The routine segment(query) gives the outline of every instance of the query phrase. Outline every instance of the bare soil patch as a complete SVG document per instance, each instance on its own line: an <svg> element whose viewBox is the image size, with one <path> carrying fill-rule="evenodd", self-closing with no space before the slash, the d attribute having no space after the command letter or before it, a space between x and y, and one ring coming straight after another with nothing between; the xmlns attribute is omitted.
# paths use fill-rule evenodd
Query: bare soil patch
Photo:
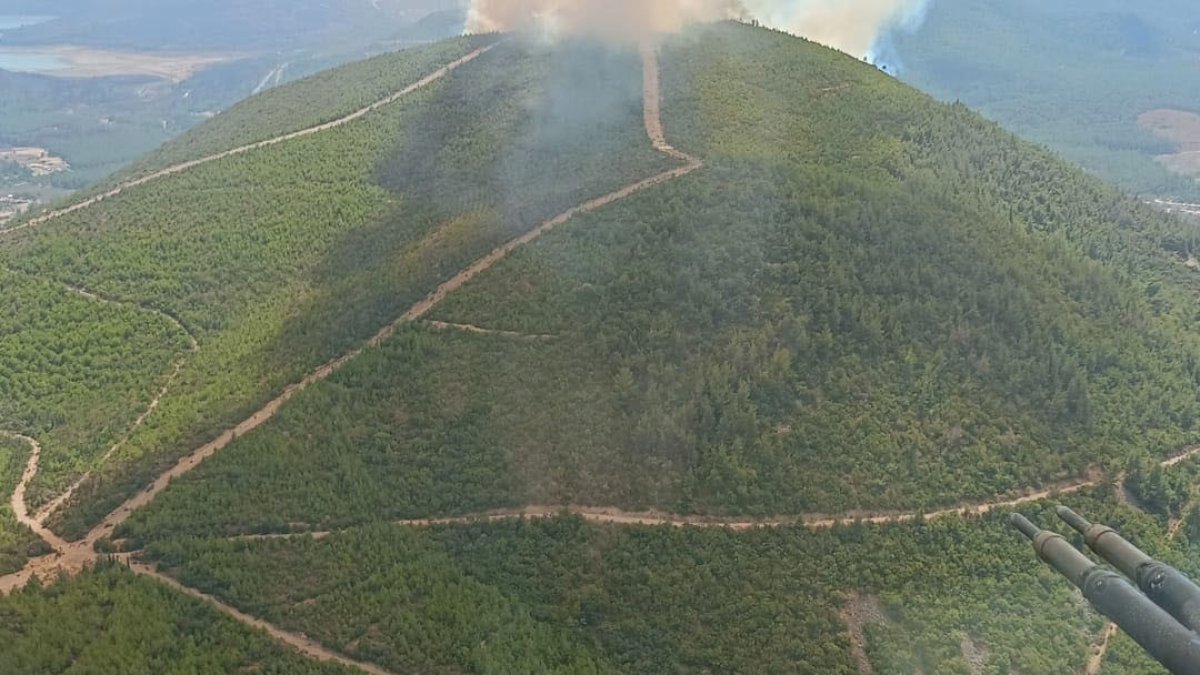
<svg viewBox="0 0 1200 675"><path fill-rule="evenodd" d="M984 675L985 671L986 665L990 657L990 650L985 646L975 641L970 635L964 634L961 639L960 644L960 648L965 661L966 661L971 675Z"/></svg>
<svg viewBox="0 0 1200 675"><path fill-rule="evenodd" d="M27 56L49 57L62 66L38 72L58 77L85 78L126 75L136 75L156 77L178 83L188 79L197 72L212 65L233 60L239 57L231 54L158 54L101 50L69 45L61 46L20 48L14 47L0 50L0 54Z"/></svg>

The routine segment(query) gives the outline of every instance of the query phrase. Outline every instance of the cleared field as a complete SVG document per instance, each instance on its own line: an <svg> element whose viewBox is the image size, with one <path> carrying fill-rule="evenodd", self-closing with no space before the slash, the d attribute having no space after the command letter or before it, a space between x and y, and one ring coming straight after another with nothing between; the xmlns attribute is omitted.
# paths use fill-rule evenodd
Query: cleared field
<svg viewBox="0 0 1200 675"><path fill-rule="evenodd" d="M26 72L33 72L62 77L83 78L128 75L157 77L178 83L186 80L199 71L214 64L235 60L239 56L230 54L183 54L167 55L103 50L67 45L56 46L0 49L0 64L10 60L18 66L13 69Z"/></svg>
<svg viewBox="0 0 1200 675"><path fill-rule="evenodd" d="M1178 153L1162 155L1156 158L1161 164L1174 173L1190 176L1200 177L1200 114L1188 111L1168 109L1159 109L1143 113L1137 121L1140 126L1177 145Z"/></svg>

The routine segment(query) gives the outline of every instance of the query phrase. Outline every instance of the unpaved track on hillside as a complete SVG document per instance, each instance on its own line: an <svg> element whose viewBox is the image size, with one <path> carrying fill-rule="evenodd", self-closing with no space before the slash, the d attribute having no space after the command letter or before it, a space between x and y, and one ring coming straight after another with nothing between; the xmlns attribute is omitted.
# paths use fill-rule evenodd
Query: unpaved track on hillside
<svg viewBox="0 0 1200 675"><path fill-rule="evenodd" d="M881 512L853 511L840 514L806 514L745 519L678 514L656 511L633 512L611 507L592 507L568 504L558 505L534 505L513 509L500 509L456 516L393 521L394 525L406 527L428 527L440 525L457 525L518 519L547 519L565 515L578 517L586 521L605 524L713 528L741 531L763 528L796 526L818 531L857 524L885 525L938 520L954 516L973 515L978 516L1045 500L1056 495L1072 494L1099 485L1101 480L1094 470L1090 477L1060 483L1020 496L959 505L930 511L903 511ZM232 536L231 540L253 540L301 537L323 539L339 531L321 530L276 534ZM1200 447L1186 449L1160 463L1168 468L1200 454Z"/></svg>
<svg viewBox="0 0 1200 675"><path fill-rule="evenodd" d="M446 281L371 338L365 345L321 366L298 382L293 384L251 416L186 456L157 478L144 490L130 498L107 516L80 541L65 546L58 553L33 560L19 573L0 578L0 592L7 592L22 585L35 575L43 579L52 579L56 574L76 572L96 560L95 545L137 510L150 503L175 479L186 474L237 438L253 430L273 417L286 402L310 385L326 379L370 348L376 347L392 336L399 327L422 318L448 296L502 260L514 251L579 215L591 212L641 191L688 174L702 167L702 160L677 150L666 142L658 116L660 105L657 55L653 49L643 48L646 131L655 149L684 162L683 166L660 173L574 207L544 222L522 235L498 247ZM392 97L335 122L174 167L130 183L108 194L47 215L14 229L29 227L86 207L125 189L171 173L177 173L202 163L344 124L435 80L492 48L493 44L457 61ZM162 575L152 568L140 566L135 571L153 576L186 593L206 600L242 622L268 631L275 637L311 656L334 659L373 673L386 673L376 667L350 660L323 649L312 641L288 633L238 611ZM31 459L32 472L36 472L37 459Z"/></svg>
<svg viewBox="0 0 1200 675"><path fill-rule="evenodd" d="M13 228L0 229L0 235L44 224L64 215L87 208L128 189L220 159L336 128L358 119L440 79L461 66L474 60L497 46L497 42L474 51L457 60L446 65L405 88L369 105L336 120L169 167L149 175L125 182L108 192L62 209L45 214ZM55 497L33 516L29 515L24 495L29 484L37 474L40 455L40 445L24 436L17 436L30 442L35 447L22 479L14 493L14 508L19 500L21 507L13 509L26 517L25 525L29 526L58 551L62 550L63 540L42 526L46 519L62 506L91 475L90 470L81 476L61 494ZM158 406L171 387L185 363L187 354L173 365L172 371L145 411L136 419L127 433L102 456L99 463L107 461L122 447ZM153 312L163 317L188 336L190 345L188 355L193 354L200 348L195 336L174 317L167 313L139 305L141 309ZM79 287L67 286L68 291L95 301L110 304L129 304L104 297L94 292ZM46 560L40 559L31 562L31 567L37 567Z"/></svg>
<svg viewBox="0 0 1200 675"><path fill-rule="evenodd" d="M75 204L49 212L7 229L0 229L0 235L40 226L65 215L86 209L102 201L116 197L126 190L212 162L336 128L354 121L413 92L423 88L444 77L451 72L493 49L499 42L494 42L442 67L407 87L367 106L335 120L261 141L248 144L197 159L184 162L162 169L148 175L126 181L107 191Z"/></svg>
<svg viewBox="0 0 1200 675"><path fill-rule="evenodd" d="M153 578L166 585L182 593L200 600L242 623L265 632L276 640L293 648L308 657L320 661L334 662L357 669L372 675L392 675L390 672L374 664L356 660L326 648L314 641L302 635L284 630L270 623L242 612L201 591L184 585L175 579L160 572L153 567L138 563L130 563L130 569L135 573Z"/></svg>
<svg viewBox="0 0 1200 675"><path fill-rule="evenodd" d="M61 552L67 548L68 544L55 533L46 528L29 513L25 497L27 487L37 473L41 451L41 446L34 438L16 433L4 431L0 431L0 436L23 442L30 447L30 453L19 481L12 492L10 500L11 508L17 521L31 530L50 546L55 552Z"/></svg>
<svg viewBox="0 0 1200 675"><path fill-rule="evenodd" d="M547 334L532 334L513 331L484 328L471 324L451 323L426 319L425 324L436 330L443 331L456 331L482 335L487 335L534 341L539 340L555 340L558 336Z"/></svg>
<svg viewBox="0 0 1200 675"><path fill-rule="evenodd" d="M1111 622L1106 622L1102 633L1097 643L1093 652L1090 656L1083 671L1084 675L1099 675L1111 643L1118 631L1117 625Z"/></svg>
<svg viewBox="0 0 1200 675"><path fill-rule="evenodd" d="M58 571L78 572L95 557L90 551L78 550L44 525L46 520L91 474L90 470L84 473L63 492L45 505L36 514L30 514L25 494L40 469L41 445L31 437L12 432L0 431L0 435L22 441L30 446L31 452L19 481L11 496L11 507L18 522L29 528L51 547L53 553L30 560L22 571L0 578L0 596L22 586L34 575L47 580ZM189 356L198 350L198 344L192 333L173 316L153 308L101 296L92 292L68 285L66 291L102 304L132 306L163 318L189 339L189 350L174 362L171 373L160 389L123 435L95 464L102 464L120 449L153 412L170 389Z"/></svg>
<svg viewBox="0 0 1200 675"><path fill-rule="evenodd" d="M114 305L134 306L141 310L155 314L170 323L174 328L187 337L189 344L189 349L173 363L171 372L146 408L134 421L119 440L110 447L93 465L97 466L106 463L119 449L123 447L160 404L162 399L167 395L190 356L194 355L199 349L199 344L192 332L173 316L165 312L147 306L111 299L78 287L68 285L66 289L70 292L99 303ZM91 468L75 480L68 488L38 510L33 518L42 525L92 474Z"/></svg>
<svg viewBox="0 0 1200 675"><path fill-rule="evenodd" d="M1084 675L1098 675L1104 667L1104 657L1108 655L1112 640L1116 636L1118 629L1117 624L1110 621L1104 625L1104 631L1097 642L1096 649L1091 658L1087 660L1087 666L1084 670ZM1183 508L1181 518L1171 518L1166 526L1166 539L1173 540L1178 536L1188 518L1188 513L1195 505L1195 501L1189 501ZM1193 457L1199 450L1195 452L1181 454L1163 462L1163 466L1174 466L1185 460Z"/></svg>
<svg viewBox="0 0 1200 675"><path fill-rule="evenodd" d="M80 542L68 544L41 523L69 498L90 473L83 476L64 493L50 502L35 516L29 515L25 494L28 485L37 474L41 449L36 440L19 434L0 432L28 443L32 449L30 458L13 496L13 507L23 523L32 529L56 550L53 554L31 559L20 572L0 578L0 593L6 593L25 584L34 576L48 581L60 573L76 573L96 559L93 546L98 537L88 537ZM474 51L461 58L442 67L408 87L368 106L336 120L163 169L155 173L123 183L112 190L66 208L48 213L14 227L0 230L0 235L44 224L64 215L87 208L105 199L114 197L124 190L213 161L339 127L362 117L442 78L459 67L474 60L495 47L497 42ZM136 430L157 407L184 365L178 361L165 385L152 400L146 411L138 417L130 431ZM143 307L164 316L190 337L190 353L198 350L198 344L192 334L173 317L165 312ZM123 304L82 288L68 287L69 291L100 302ZM106 453L102 460L111 457L128 439L128 434Z"/></svg>
<svg viewBox="0 0 1200 675"><path fill-rule="evenodd" d="M405 88L367 106L335 120L169 167L139 178L127 181L106 192L70 206L47 213L16 226L0 230L2 235L42 225L65 215L88 208L104 200L117 196L125 190L208 163L336 128L356 120L438 80L496 47L496 42L472 52L444 66ZM24 496L28 486L37 474L41 447L35 440L24 436L12 435L30 443L33 448L29 462L13 495L14 511L25 517L22 521L58 552L65 550L65 541L43 526L44 522L65 503L92 474L91 470L84 473L65 490L31 516ZM177 378L188 357L200 349L195 336L174 317L166 312L138 305L142 309L153 312L165 318L188 337L190 344L188 353L173 364L172 371L145 411L136 419L126 434L101 457L98 463L105 463L127 442L159 405ZM68 291L104 304L130 304L113 300L79 287L67 286ZM30 562L29 569L39 569L46 566L48 556ZM4 579L0 579L0 592L5 592ZM79 551L73 551L74 557L81 555ZM30 576L23 572L26 581Z"/></svg>

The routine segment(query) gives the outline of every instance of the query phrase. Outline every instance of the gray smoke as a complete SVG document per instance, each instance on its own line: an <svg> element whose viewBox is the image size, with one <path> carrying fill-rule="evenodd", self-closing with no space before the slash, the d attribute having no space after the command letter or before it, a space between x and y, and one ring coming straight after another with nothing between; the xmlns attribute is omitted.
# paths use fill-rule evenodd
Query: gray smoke
<svg viewBox="0 0 1200 675"><path fill-rule="evenodd" d="M688 24L731 18L756 19L765 25L796 34L856 56L874 59L881 34L900 28L914 29L923 19L930 0L472 0L468 18L467 32L535 30L551 38L567 35L585 35L622 40L635 40L652 33L676 32Z"/></svg>

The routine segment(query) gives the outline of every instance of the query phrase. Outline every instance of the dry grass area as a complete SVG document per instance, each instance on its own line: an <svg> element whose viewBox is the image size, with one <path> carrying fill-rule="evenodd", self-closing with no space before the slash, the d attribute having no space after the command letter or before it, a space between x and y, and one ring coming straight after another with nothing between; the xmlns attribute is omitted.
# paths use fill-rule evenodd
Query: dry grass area
<svg viewBox="0 0 1200 675"><path fill-rule="evenodd" d="M15 147L13 148L0 148L0 162L8 162L15 163L27 169L35 176L43 176L58 172L69 170L70 166L63 158L51 155L47 149L35 147Z"/></svg>
<svg viewBox="0 0 1200 675"><path fill-rule="evenodd" d="M1139 126L1152 132L1159 136L1176 144L1178 148L1178 153L1157 157L1159 161L1172 172L1184 175L1200 177L1200 114L1186 111L1169 109L1159 109L1143 113L1138 119Z"/></svg>
<svg viewBox="0 0 1200 675"><path fill-rule="evenodd" d="M236 59L237 55L225 54L156 54L100 50L68 45L64 46L24 48L7 48L0 50L0 54L48 56L64 64L61 68L46 71L42 74L72 78L82 78L124 75L136 75L156 77L178 83L188 79L197 72L215 64Z"/></svg>
<svg viewBox="0 0 1200 675"><path fill-rule="evenodd" d="M984 675L987 663L990 657L990 652L986 646L975 641L968 635L964 634L961 639L960 644L960 648L965 661L966 661L971 675Z"/></svg>

